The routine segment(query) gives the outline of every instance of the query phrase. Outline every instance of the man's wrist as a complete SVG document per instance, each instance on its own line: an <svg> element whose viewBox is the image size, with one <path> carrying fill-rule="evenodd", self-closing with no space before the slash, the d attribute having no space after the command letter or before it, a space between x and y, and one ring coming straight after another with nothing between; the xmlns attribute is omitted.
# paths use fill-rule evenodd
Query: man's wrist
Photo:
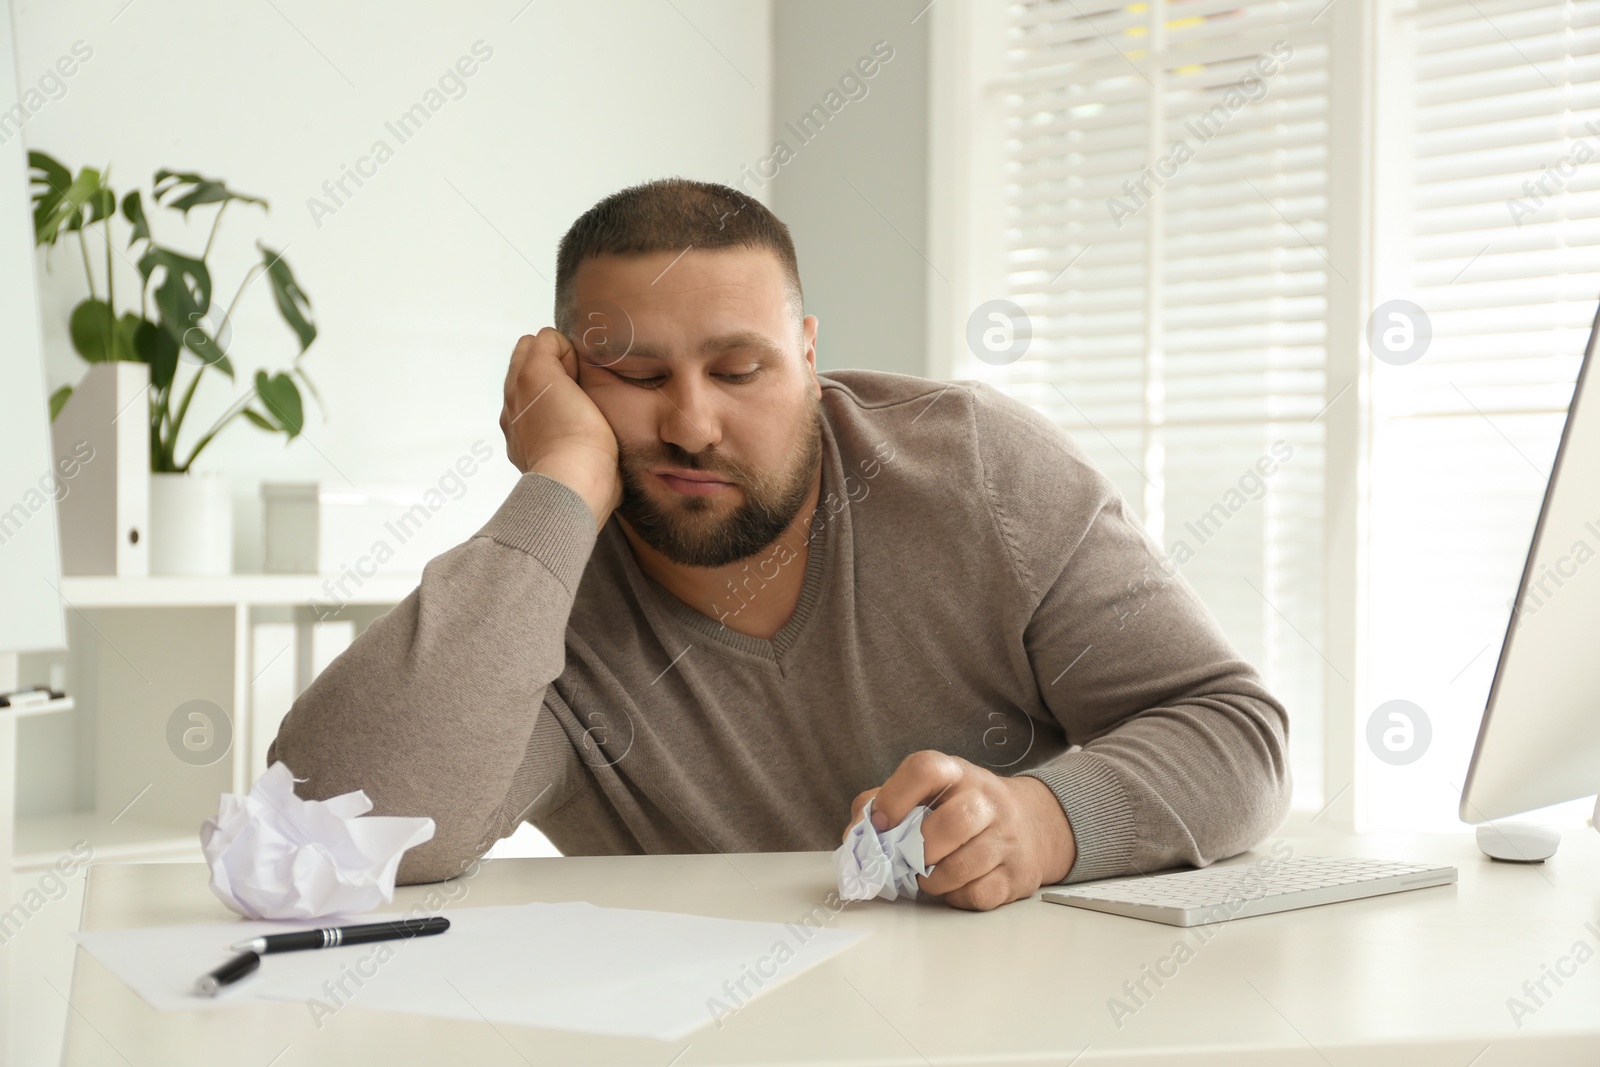
<svg viewBox="0 0 1600 1067"><path fill-rule="evenodd" d="M1051 787L1037 778L1020 774L1011 780L1018 783L1033 783L1022 787L1033 808L1042 840L1039 852L1041 885L1052 885L1065 881L1075 863L1077 855L1076 840L1069 818Z"/></svg>
<svg viewBox="0 0 1600 1067"><path fill-rule="evenodd" d="M579 495L595 517L597 529L605 524L612 510L614 485L617 475L614 469L602 472L598 470L595 462L587 457L575 457L566 453L555 453L531 463L525 473L538 473L561 483Z"/></svg>

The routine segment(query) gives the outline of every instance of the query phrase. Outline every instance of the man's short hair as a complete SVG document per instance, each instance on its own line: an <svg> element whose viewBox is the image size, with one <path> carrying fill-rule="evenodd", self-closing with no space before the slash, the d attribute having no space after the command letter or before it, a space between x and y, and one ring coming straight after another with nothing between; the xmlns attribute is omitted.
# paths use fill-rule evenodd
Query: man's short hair
<svg viewBox="0 0 1600 1067"><path fill-rule="evenodd" d="M576 313L572 283L578 267L585 258L609 254L623 255L741 247L771 250L785 272L791 313L797 325L803 317L803 295L794 246L787 226L762 204L742 192L721 184L671 177L628 187L603 198L575 221L559 243L555 288L555 323L558 330L569 333Z"/></svg>

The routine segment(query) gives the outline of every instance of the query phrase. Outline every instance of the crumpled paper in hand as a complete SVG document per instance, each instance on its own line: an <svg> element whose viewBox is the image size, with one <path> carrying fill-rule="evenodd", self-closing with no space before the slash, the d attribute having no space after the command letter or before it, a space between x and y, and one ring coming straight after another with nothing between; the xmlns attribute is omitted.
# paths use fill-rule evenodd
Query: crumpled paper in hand
<svg viewBox="0 0 1600 1067"><path fill-rule="evenodd" d="M871 824L873 800L869 800L863 809L860 820L852 826L846 840L832 855L838 878L838 890L841 900L863 900L877 897L891 901L900 896L914 899L921 893L915 876L931 874L933 866L924 863L924 842L921 825L929 809L927 805L916 806L899 824L880 833Z"/></svg>
<svg viewBox="0 0 1600 1067"><path fill-rule="evenodd" d="M201 824L201 848L211 871L210 888L227 908L253 920L296 920L363 913L393 899L398 864L406 849L432 839L436 828L432 818L364 816L374 805L361 789L322 801L304 801L294 794L294 775L283 762L276 762L259 778L248 795L222 794L218 816Z"/></svg>

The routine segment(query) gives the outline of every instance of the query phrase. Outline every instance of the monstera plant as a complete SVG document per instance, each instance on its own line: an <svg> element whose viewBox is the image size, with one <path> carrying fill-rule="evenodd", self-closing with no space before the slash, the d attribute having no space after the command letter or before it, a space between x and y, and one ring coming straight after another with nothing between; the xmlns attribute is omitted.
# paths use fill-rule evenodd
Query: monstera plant
<svg viewBox="0 0 1600 1067"><path fill-rule="evenodd" d="M106 171L84 166L76 176L48 154L34 151L29 153L35 245L50 248L75 237L82 254L89 294L70 312L69 333L74 350L88 362L135 361L149 365L150 464L153 473L185 472L222 429L241 417L263 430L293 438L302 433L304 414L300 385L316 398L318 394L300 364L318 332L309 315L310 303L281 254L256 241L261 261L251 266L226 305L217 298L208 261L225 208L232 204L268 206L266 200L234 191L222 181L187 172L158 170L152 179L150 202L188 218L192 209L216 207L204 249L195 257L161 242L142 191L133 189L120 198L120 212L128 233L125 246L118 249L112 225L118 214L119 200ZM180 455L179 440L200 382L207 374L233 381L236 372L229 356L234 312L249 286L265 274L278 311L299 344L290 368L277 373L257 372L251 384ZM113 269L118 256L136 267L141 283L132 310L119 310ZM87 231L100 226L104 252L103 291L97 283ZM51 396L52 419L69 400L73 387L65 386Z"/></svg>

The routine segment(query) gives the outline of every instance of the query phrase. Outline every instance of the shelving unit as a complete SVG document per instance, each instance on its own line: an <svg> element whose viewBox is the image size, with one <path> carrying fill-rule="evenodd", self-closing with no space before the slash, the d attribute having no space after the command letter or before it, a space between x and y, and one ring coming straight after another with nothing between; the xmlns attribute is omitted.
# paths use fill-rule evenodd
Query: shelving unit
<svg viewBox="0 0 1600 1067"><path fill-rule="evenodd" d="M378 575L336 590L339 578L310 575L236 575L214 578L162 577L67 577L59 590L68 608L69 653L20 656L18 675L22 684L50 684L71 697L16 717L17 785L13 868L20 871L51 865L83 840L99 859L198 858L198 826L215 813L221 792L245 793L265 766L265 748L293 697L311 681L318 663L337 651L318 635L330 631L346 642L404 598L417 585L418 575ZM281 647L263 648L263 633Z"/></svg>

